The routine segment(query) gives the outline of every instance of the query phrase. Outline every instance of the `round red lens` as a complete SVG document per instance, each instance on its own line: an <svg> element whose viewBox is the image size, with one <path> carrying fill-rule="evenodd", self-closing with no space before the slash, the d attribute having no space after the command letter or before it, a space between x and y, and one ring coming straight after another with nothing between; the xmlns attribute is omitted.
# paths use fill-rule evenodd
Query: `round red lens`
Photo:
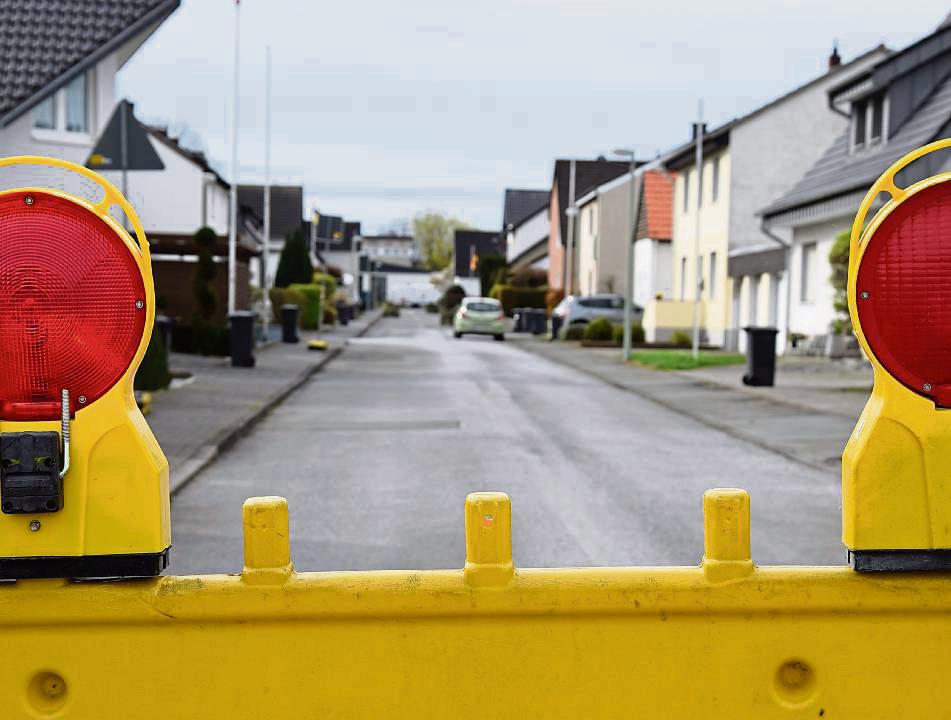
<svg viewBox="0 0 951 720"><path fill-rule="evenodd" d="M72 411L88 406L115 385L129 367L142 338L146 316L144 283L134 257L114 230L98 216L70 200L40 192L16 192L0 196L0 420L58 419L61 389L69 389Z"/></svg>
<svg viewBox="0 0 951 720"><path fill-rule="evenodd" d="M872 353L889 373L908 388L935 401L941 407L951 406L951 184L944 182L920 191L897 206L884 220L868 241L857 275L855 301L862 329Z"/></svg>

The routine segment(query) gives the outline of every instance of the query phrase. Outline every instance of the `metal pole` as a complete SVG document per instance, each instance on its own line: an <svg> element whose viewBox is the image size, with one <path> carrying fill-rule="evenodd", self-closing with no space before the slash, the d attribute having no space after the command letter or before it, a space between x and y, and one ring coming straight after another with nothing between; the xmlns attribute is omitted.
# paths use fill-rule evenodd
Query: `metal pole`
<svg viewBox="0 0 951 720"><path fill-rule="evenodd" d="M270 178L271 146L271 59L270 46L266 46L265 78L265 171L264 194L264 221L263 256L263 273L262 286L264 297L264 306L265 310L263 323L265 342L269 339L269 326L271 307L269 294L270 284L268 273L268 268L270 249L271 215L271 182Z"/></svg>
<svg viewBox="0 0 951 720"><path fill-rule="evenodd" d="M635 175L636 167L635 155L632 150L630 157L630 214L628 230L626 241L626 256L624 300L623 358L625 363L630 356L632 348L632 329L633 279L634 246L639 210L639 200L640 194L636 192L637 176Z"/></svg>
<svg viewBox="0 0 951 720"><path fill-rule="evenodd" d="M239 48L240 26L240 0L235 0L234 54L233 85L232 141L230 209L228 253L228 315L235 313L236 305L237 217L238 177L239 173L238 162L239 90Z"/></svg>
<svg viewBox="0 0 951 720"><path fill-rule="evenodd" d="M128 137L126 100L122 100L119 108L120 116L121 174L121 189L123 197L128 201ZM129 230L129 220L126 212L123 210L123 228Z"/></svg>
<svg viewBox="0 0 951 720"><path fill-rule="evenodd" d="M699 319L701 296L703 282L702 267L700 253L700 237L701 223L700 216L702 204L703 154L703 138L704 134L702 117L703 113L703 103L701 99L698 103L698 116L695 133L696 137L695 163L697 170L697 206L694 243L694 254L696 277L696 283L693 313L692 357L696 360L699 356L700 318Z"/></svg>
<svg viewBox="0 0 951 720"><path fill-rule="evenodd" d="M567 213L567 228L565 269L566 275L564 286L566 295L571 295L573 292L573 269L575 216L577 212L575 205L576 162L573 158L570 162L569 185L569 207Z"/></svg>

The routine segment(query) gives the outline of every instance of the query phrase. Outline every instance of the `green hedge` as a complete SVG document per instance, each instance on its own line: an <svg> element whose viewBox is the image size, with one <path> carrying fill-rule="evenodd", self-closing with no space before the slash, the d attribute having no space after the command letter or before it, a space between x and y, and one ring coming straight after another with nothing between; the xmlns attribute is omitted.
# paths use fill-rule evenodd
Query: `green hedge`
<svg viewBox="0 0 951 720"><path fill-rule="evenodd" d="M150 391L165 389L169 384L171 379L168 364L168 355L166 351L162 329L156 325L153 329L148 347L134 378L134 386L135 390Z"/></svg>
<svg viewBox="0 0 951 720"><path fill-rule="evenodd" d="M612 341L614 334L613 324L607 318L599 318L588 323L584 330L583 339L591 341Z"/></svg>
<svg viewBox="0 0 951 720"><path fill-rule="evenodd" d="M313 330L319 329L322 315L321 311L322 301L322 288L316 284L291 284L287 290L298 292L303 297L304 301L300 308L300 325L302 329Z"/></svg>
<svg viewBox="0 0 951 720"><path fill-rule="evenodd" d="M542 309L546 308L545 300L546 288L531 288L497 284L491 289L489 296L500 301L506 316L512 317L516 308L520 307Z"/></svg>
<svg viewBox="0 0 951 720"><path fill-rule="evenodd" d="M586 325L582 323L576 323L568 326L564 331L564 339L570 341L579 341L583 339L586 327Z"/></svg>
<svg viewBox="0 0 951 720"><path fill-rule="evenodd" d="M631 338L632 344L643 344L645 341L645 332L642 325L640 323L634 322L631 326ZM623 334L624 328L623 324L614 325L614 340L619 346L623 344Z"/></svg>
<svg viewBox="0 0 951 720"><path fill-rule="evenodd" d="M269 294L271 304L273 320L277 323L282 322L282 306L286 304L293 304L298 306L302 311L307 301L306 297L297 290L289 288L279 288L275 287L270 289Z"/></svg>

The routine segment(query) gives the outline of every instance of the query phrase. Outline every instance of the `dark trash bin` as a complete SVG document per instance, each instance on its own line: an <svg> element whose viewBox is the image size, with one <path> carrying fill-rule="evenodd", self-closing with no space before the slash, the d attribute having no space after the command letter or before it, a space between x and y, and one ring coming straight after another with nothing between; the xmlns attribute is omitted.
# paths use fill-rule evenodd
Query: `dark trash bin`
<svg viewBox="0 0 951 720"><path fill-rule="evenodd" d="M747 334L747 371L742 379L744 384L752 386L774 386L776 355L776 337L778 330L770 327L745 327L744 330Z"/></svg>
<svg viewBox="0 0 951 720"><path fill-rule="evenodd" d="M232 367L254 367L255 363L254 352L254 337L255 313L248 311L238 311L229 315L229 327L231 362Z"/></svg>
<svg viewBox="0 0 951 720"><path fill-rule="evenodd" d="M514 308L514 313L513 317L514 321L513 332L526 332L526 317L525 313L528 308Z"/></svg>
<svg viewBox="0 0 951 720"><path fill-rule="evenodd" d="M352 318L353 312L353 306L347 303L337 303L337 320L340 325L344 326L348 325Z"/></svg>
<svg viewBox="0 0 951 720"><path fill-rule="evenodd" d="M527 318L526 327L526 331L534 335L540 335L545 333L547 329L547 318L544 310L538 309L528 309L526 312Z"/></svg>
<svg viewBox="0 0 951 720"><path fill-rule="evenodd" d="M563 318L560 316L552 314L551 319L551 333L550 340L554 341L559 338L560 330L563 323Z"/></svg>
<svg viewBox="0 0 951 720"><path fill-rule="evenodd" d="M294 304L286 304L281 307L282 329L282 342L287 343L295 343L299 342L298 332L299 310L299 306Z"/></svg>

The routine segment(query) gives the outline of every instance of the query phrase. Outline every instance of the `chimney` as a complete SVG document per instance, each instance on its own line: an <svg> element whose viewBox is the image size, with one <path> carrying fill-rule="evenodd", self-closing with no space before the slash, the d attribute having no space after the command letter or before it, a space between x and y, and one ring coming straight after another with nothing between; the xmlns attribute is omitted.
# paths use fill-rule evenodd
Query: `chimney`
<svg viewBox="0 0 951 720"><path fill-rule="evenodd" d="M841 57L838 52L837 41L835 41L833 47L832 52L828 59L828 69L833 70L841 65Z"/></svg>

